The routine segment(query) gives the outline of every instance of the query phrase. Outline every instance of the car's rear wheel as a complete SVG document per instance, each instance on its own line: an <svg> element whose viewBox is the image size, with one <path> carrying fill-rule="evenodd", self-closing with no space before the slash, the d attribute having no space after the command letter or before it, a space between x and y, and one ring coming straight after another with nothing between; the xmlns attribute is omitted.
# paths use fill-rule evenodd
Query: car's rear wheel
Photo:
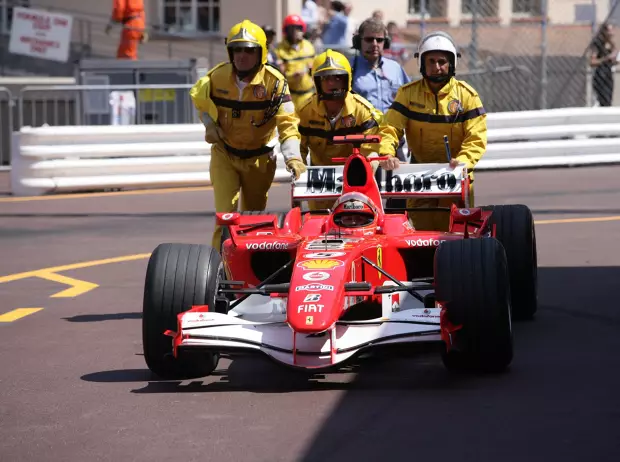
<svg viewBox="0 0 620 462"><path fill-rule="evenodd" d="M513 340L511 320L509 279L505 252L500 242L493 238L467 239L442 243L436 251L435 260L436 299L445 306L447 317L451 324L462 327L452 333L452 341L443 351L442 356L445 366L450 370L463 370L496 372L503 371L511 363L513 355Z"/></svg>
<svg viewBox="0 0 620 462"><path fill-rule="evenodd" d="M218 274L221 270L221 260L217 251L206 245L172 244L166 243L158 246L152 254L148 264L144 289L142 326L144 357L147 365L151 371L162 378L175 379L202 377L210 374L217 366L219 358L218 354L207 352L183 352L175 359L172 354L172 338L163 334L167 330L177 331L177 314L187 311L194 305L209 305L210 309L215 306L215 297L218 286Z"/></svg>
<svg viewBox="0 0 620 462"><path fill-rule="evenodd" d="M496 237L502 244L506 253L510 278L512 314L513 320L522 320L531 319L537 311L537 251L535 230L533 216L529 208L524 205L503 205L485 206L484 208L493 212L491 220L496 226Z"/></svg>

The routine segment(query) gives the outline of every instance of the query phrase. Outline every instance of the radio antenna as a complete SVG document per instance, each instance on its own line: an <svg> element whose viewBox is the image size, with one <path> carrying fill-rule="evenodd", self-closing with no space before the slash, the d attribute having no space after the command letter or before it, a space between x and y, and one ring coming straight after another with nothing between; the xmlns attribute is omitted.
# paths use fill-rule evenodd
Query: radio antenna
<svg viewBox="0 0 620 462"><path fill-rule="evenodd" d="M447 135L444 135L443 138L446 151L446 154L448 163L450 163L451 159L451 155L449 143Z"/></svg>

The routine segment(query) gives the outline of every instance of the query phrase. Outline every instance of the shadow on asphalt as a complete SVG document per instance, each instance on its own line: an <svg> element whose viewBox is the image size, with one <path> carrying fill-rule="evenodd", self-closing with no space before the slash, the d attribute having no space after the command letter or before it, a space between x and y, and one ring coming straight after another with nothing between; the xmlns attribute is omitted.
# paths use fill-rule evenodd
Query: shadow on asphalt
<svg viewBox="0 0 620 462"><path fill-rule="evenodd" d="M138 319L142 319L142 312L127 312L125 313L116 313L94 314L77 315L72 317L62 318L63 319L70 322L76 322L80 323L85 322L96 322L114 320Z"/></svg>
<svg viewBox="0 0 620 462"><path fill-rule="evenodd" d="M305 462L332 460L411 460L521 462L542 460L581 461L586 460L615 461L620 447L620 402L617 391L620 386L620 337L617 332L620 316L617 300L617 287L620 276L620 267L539 268L539 312L534 321L515 324L515 358L508 373L499 375L448 379L440 370L441 364L423 370L405 362L397 372L389 370L374 379L359 373L354 382L381 381L386 376L388 384L395 379L401 385L395 394L392 387L358 391L355 385L345 393L307 444L304 456L296 459ZM433 380L426 378L431 386L426 389L416 386L426 373L439 385L447 383L452 387L432 387Z"/></svg>
<svg viewBox="0 0 620 462"><path fill-rule="evenodd" d="M82 377L86 382L125 382L143 386L128 388L128 392L139 394L217 392L289 393L340 389L344 394L309 441L299 461L350 460L410 460L414 456L418 460L527 461L543 460L580 461L586 460L615 461L620 447L620 402L617 391L620 387L620 337L617 332L620 316L617 301L617 288L620 275L620 267L582 267L578 268L539 268L539 311L535 320L515 324L515 358L507 373L491 375L452 375L445 370L438 356L428 353L412 359L365 360L340 374L308 375L282 368L260 357L238 359L206 379L181 381L158 381L145 369L96 372Z"/></svg>
<svg viewBox="0 0 620 462"><path fill-rule="evenodd" d="M471 380L504 380L500 377L512 375L510 371L502 375L482 377L450 374L443 367L438 352L432 351L413 356L391 358L388 350L357 361L337 371L323 374L311 374L281 366L259 355L232 359L228 367L217 370L212 376L219 376L220 380L209 384L209 378L192 380L192 391L196 391L197 383L202 391L248 391L273 392L330 389L380 389L384 390L433 389L449 389L461 386ZM558 334L558 329L578 323L583 323L582 328L588 330L620 325L620 313L614 300L620 275L620 267L585 267L581 268L539 268L539 312L533 321L515 323L515 358L511 369L523 367L522 359L528 359L521 351L535 343L545 345L550 338L549 333ZM168 393L185 391L188 381L169 381L159 380L146 369L101 371L83 376L82 380L98 382L125 382L146 381L150 382L144 388L133 390L134 393ZM137 312L79 315L64 319L71 322L94 322L110 320L141 319L141 313ZM346 374L355 375L355 379L348 382L332 379ZM575 339L567 339L567 351L575 347Z"/></svg>

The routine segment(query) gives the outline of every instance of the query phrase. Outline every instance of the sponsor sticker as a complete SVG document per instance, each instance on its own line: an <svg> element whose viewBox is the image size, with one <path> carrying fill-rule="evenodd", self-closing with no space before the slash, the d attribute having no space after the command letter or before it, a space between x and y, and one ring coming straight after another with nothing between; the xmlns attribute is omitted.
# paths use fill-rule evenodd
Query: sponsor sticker
<svg viewBox="0 0 620 462"><path fill-rule="evenodd" d="M316 302L320 301L321 297L321 294L307 294L305 298L304 297L304 302Z"/></svg>
<svg viewBox="0 0 620 462"><path fill-rule="evenodd" d="M406 240L407 245L411 247L430 247L434 246L435 247L439 246L442 242L445 242L445 240L441 240L435 239L429 238L431 239L420 239L414 240L412 239Z"/></svg>
<svg viewBox="0 0 620 462"><path fill-rule="evenodd" d="M311 312L318 313L316 312L321 313L324 306L323 304L304 304L298 306L298 313L313 313Z"/></svg>
<svg viewBox="0 0 620 462"><path fill-rule="evenodd" d="M329 273L318 271L312 271L314 272L310 272L303 274L302 278L307 281L322 281L328 279L330 277Z"/></svg>
<svg viewBox="0 0 620 462"><path fill-rule="evenodd" d="M335 286L316 283L312 283L314 284L309 284L301 286L297 286L295 289L296 292L303 291L310 291L314 292L319 291L333 291Z"/></svg>
<svg viewBox="0 0 620 462"><path fill-rule="evenodd" d="M302 268L308 270L330 270L339 267L344 266L344 263L342 261L333 259L316 259L312 260L308 260L297 263L296 267Z"/></svg>
<svg viewBox="0 0 620 462"><path fill-rule="evenodd" d="M354 201L348 201L344 203L344 209L349 210L362 210L364 207L364 203L360 201Z"/></svg>
<svg viewBox="0 0 620 462"><path fill-rule="evenodd" d="M334 258L344 256L347 254L344 252L314 252L316 253L312 253L306 254L305 253L304 258L317 259L330 258Z"/></svg>
<svg viewBox="0 0 620 462"><path fill-rule="evenodd" d="M289 243L283 242L262 242L258 243L245 243L246 249L253 250L287 250L289 247Z"/></svg>
<svg viewBox="0 0 620 462"><path fill-rule="evenodd" d="M336 239L330 239L326 240L320 239L309 241L306 245L306 250L326 251L341 250L351 247L352 244L356 243L361 239L355 238L340 238Z"/></svg>

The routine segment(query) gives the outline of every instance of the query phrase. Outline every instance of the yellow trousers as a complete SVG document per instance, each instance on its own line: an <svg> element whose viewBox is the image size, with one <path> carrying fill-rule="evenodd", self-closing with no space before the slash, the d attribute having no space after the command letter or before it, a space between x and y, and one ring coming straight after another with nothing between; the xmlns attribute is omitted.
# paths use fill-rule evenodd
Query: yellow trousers
<svg viewBox="0 0 620 462"><path fill-rule="evenodd" d="M269 154L265 154L247 159L242 159L225 151L219 144L212 144L210 167L210 176L214 193L215 211L221 213L238 211L239 198L241 197L241 211L260 211L265 210L268 198L268 193L274 178L277 165L276 159ZM221 238L221 227L216 224L212 239L212 247L219 251Z"/></svg>

